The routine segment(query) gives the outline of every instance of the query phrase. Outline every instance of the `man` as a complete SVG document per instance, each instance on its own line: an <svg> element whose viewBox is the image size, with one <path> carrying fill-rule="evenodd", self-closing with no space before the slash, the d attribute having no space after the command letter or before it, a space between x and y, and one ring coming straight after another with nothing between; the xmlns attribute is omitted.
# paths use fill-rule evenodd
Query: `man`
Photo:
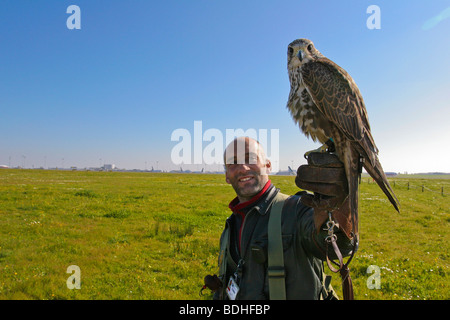
<svg viewBox="0 0 450 320"><path fill-rule="evenodd" d="M241 299L245 300L270 299L268 267L268 223L273 202L279 192L269 179L271 164L261 146L256 140L246 137L241 137L236 139L227 146L224 155L226 183L230 183L237 195L229 204L232 214L227 220L220 242L219 265L219 276L205 280L206 285L215 291L214 299ZM336 242L343 256L349 255L352 249L352 235L348 233L350 229L347 196L345 188L345 177L342 173L343 168L320 168L320 174L310 171L317 169L312 166L303 166L299 168L296 184L301 187L315 192L315 196L309 195L295 196L284 206L282 216L282 241L284 261L285 289L285 299L324 299L329 297L324 287L323 270L323 262L326 258L326 251L333 260L336 256L333 252L328 251L326 239L328 233L323 228L329 217L327 211L333 209L333 217L340 227L333 230L337 238ZM323 175L331 177L329 183L323 183ZM313 178L308 181L302 180L303 174ZM215 285L207 284L211 279L215 280ZM329 196L320 197L321 193ZM306 206L304 202L311 206Z"/></svg>

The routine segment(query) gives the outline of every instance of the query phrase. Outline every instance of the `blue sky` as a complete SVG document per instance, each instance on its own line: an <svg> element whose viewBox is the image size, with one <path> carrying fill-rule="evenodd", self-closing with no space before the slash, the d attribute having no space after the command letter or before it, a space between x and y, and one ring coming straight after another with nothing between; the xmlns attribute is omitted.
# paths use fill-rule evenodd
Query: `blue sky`
<svg viewBox="0 0 450 320"><path fill-rule="evenodd" d="M30 167L93 167L112 162L119 168L154 168L169 170L179 168L171 161L171 151L178 142L170 141L173 130L184 128L193 133L195 121L202 121L203 130L214 128L225 134L226 129L279 129L279 168L285 170L288 164L296 167L304 162L303 153L318 146L304 136L294 124L286 108L289 86L286 65L286 46L296 38L310 38L323 54L350 72L362 92L382 165L386 171L405 172L450 171L450 152L446 142L450 140L449 120L450 116L450 3L446 1L284 1L223 1L219 0L161 1L116 0L104 1L46 1L4 0L0 6L0 164ZM73 3L81 8L81 30L68 30L66 8ZM366 22L370 15L365 10L372 4L380 6L381 29L368 30ZM198 170L205 165L183 165L184 169ZM221 166L210 166L215 170Z"/></svg>

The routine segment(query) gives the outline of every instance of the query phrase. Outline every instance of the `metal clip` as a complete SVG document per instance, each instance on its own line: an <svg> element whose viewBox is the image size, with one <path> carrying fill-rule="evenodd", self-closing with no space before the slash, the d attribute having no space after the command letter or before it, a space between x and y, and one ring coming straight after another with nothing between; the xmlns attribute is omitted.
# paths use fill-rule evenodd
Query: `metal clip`
<svg viewBox="0 0 450 320"><path fill-rule="evenodd" d="M329 243L334 240L335 242L337 238L335 234L334 233L334 227L337 226L337 225L331 216L331 212L328 212L329 219L328 220L326 224L327 228L326 228L322 230L326 230L328 232L328 236L325 238L325 242L326 241Z"/></svg>

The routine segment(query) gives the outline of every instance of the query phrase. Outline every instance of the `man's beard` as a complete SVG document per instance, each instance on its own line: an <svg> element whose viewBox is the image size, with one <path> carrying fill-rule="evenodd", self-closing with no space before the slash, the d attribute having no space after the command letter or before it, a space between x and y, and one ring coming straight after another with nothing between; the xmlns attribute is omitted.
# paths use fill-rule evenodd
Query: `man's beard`
<svg viewBox="0 0 450 320"><path fill-rule="evenodd" d="M264 177L257 172L248 172L247 174L239 176L238 178L232 181L232 186L236 193L239 198L244 198L248 200L261 191L265 184Z"/></svg>

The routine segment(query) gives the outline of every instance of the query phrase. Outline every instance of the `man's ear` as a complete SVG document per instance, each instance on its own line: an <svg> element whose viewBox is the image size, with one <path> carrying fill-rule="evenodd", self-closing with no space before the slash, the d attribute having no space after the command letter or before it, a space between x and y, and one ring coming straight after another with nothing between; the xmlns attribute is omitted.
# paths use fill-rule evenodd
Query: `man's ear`
<svg viewBox="0 0 450 320"><path fill-rule="evenodd" d="M225 179L228 184L231 184L231 182L229 178L227 176L227 172L225 169L225 178L227 179Z"/></svg>
<svg viewBox="0 0 450 320"><path fill-rule="evenodd" d="M272 168L270 160L269 161L267 158L266 163L264 167L266 176L267 175L269 175L269 172L270 174Z"/></svg>

